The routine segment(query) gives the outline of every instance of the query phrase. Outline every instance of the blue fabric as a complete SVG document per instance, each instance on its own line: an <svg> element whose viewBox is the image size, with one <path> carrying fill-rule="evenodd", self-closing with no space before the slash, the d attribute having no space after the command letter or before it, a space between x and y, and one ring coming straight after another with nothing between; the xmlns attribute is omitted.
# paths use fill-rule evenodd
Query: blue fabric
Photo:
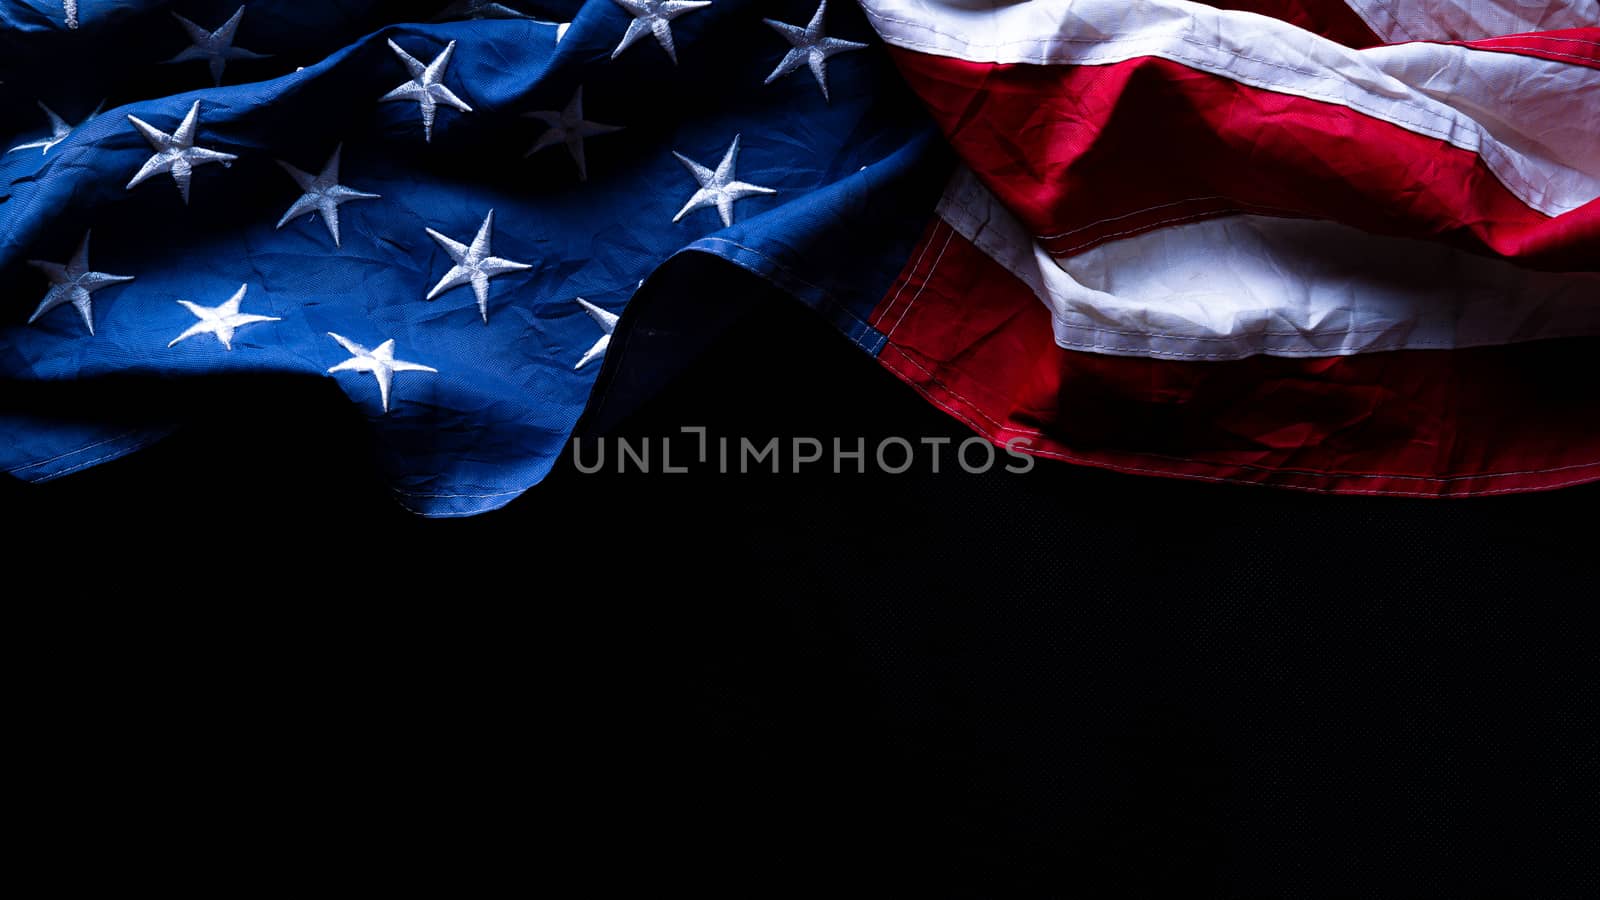
<svg viewBox="0 0 1600 900"><path fill-rule="evenodd" d="M213 88L204 61L162 65L189 43L170 11L214 30L238 3L80 0L80 27L66 30L59 0L29 0L0 6L0 131L7 147L49 137L39 100L76 125L106 96L108 107L47 154L28 149L0 157L0 470L43 481L145 445L187 418L180 402L139 403L169 383L202 381L215 389L183 394L213 411L252 415L240 377L330 377L372 421L382 467L406 507L431 516L469 515L503 505L547 474L583 410L601 365L573 367L603 332L573 299L578 296L616 313L661 263L685 249L713 254L776 281L866 345L876 343L864 322L931 213L946 154L879 44L829 60L831 105L805 69L765 86L761 83L789 47L761 18L805 24L814 3L722 1L674 20L678 67L649 36L610 59L631 17L610 0L576 4L507 3L545 21L491 19L427 24L446 3L250 1L234 45L270 57L229 62L222 88ZM197 146L238 155L236 164L198 166L187 207L168 174L125 188L153 151L126 118L130 114L171 133L195 100L202 101ZM468 286L423 300L452 264L425 227L467 243L493 208L493 254L533 266L492 280L487 325ZM92 227L91 269L137 279L95 293L93 337L69 304L25 324L49 286L27 259L65 263ZM342 141L341 184L383 197L342 206L342 250L315 215L273 227L301 192L275 159L315 174ZM670 221L697 187L672 150L714 169L736 134L743 136L737 177L779 192L738 201L731 229L710 208ZM425 64L453 41L459 42L443 82L475 110L465 114L441 105L430 144L416 102L376 102L409 75L385 42L392 38ZM581 83L586 118L626 129L587 140L588 182L560 145L523 158L545 126L521 113L562 109ZM397 373L391 411L382 413L373 376L326 371L351 356L326 334L334 331L370 348L393 338L398 358L435 367L439 374ZM197 319L176 301L215 307L244 285L244 312L281 318L239 329L231 353L209 334L167 346ZM854 6L836 2L826 19L830 35L869 43L873 34ZM84 398L117 396L114 415ZM572 21L559 44L554 23Z"/></svg>

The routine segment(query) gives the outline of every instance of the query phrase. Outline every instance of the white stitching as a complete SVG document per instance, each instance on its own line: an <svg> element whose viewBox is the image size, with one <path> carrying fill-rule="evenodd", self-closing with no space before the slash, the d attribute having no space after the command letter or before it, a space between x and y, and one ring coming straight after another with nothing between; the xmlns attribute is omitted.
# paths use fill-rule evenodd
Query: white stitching
<svg viewBox="0 0 1600 900"><path fill-rule="evenodd" d="M1286 218L1324 219L1321 215L1303 211L1245 202L1232 198L1219 197L1210 199L1230 200L1235 206L1205 210L1189 215L1189 219L1198 219L1210 216L1237 215L1256 215ZM1062 256L1077 252L1111 239L1138 233L1164 225L1186 220L1180 217L1162 220L1122 231L1099 235L1073 247L1057 250L1046 250L1053 256ZM1140 212L1152 211L1148 209Z"/></svg>
<svg viewBox="0 0 1600 900"><path fill-rule="evenodd" d="M97 458L83 462L55 472L50 473L41 480L45 481L51 481L97 464L133 453L145 446L144 442L129 446L121 447Z"/></svg>
<svg viewBox="0 0 1600 900"><path fill-rule="evenodd" d="M84 452L138 434L138 430L131 430L50 458L29 463L6 470L6 474L15 474L31 468L40 467Z"/></svg>
<svg viewBox="0 0 1600 900"><path fill-rule="evenodd" d="M1199 197L1146 208L1122 215L1100 220L1072 231L1050 236L1036 236L1037 240L1046 241L1063 237L1084 229L1149 212L1153 210L1203 200L1226 200L1240 205L1232 207L1192 213L1193 218L1238 214L1317 219L1323 217L1302 211L1259 204L1244 203L1225 197ZM1180 217L1157 221L1131 229L1099 236L1083 243L1063 250L1046 250L1053 256L1065 256L1104 241L1144 231L1184 220ZM941 202L960 208L973 223L991 218L993 212L986 210L981 212L973 207L965 197L947 191ZM985 193L991 205L1004 205L986 188ZM978 237L967 237L963 229L963 236L977 245L984 246Z"/></svg>
<svg viewBox="0 0 1600 900"><path fill-rule="evenodd" d="M1132 217L1156 210L1193 202L1220 200L1232 202L1230 198L1219 196L1204 196L1184 199L1147 207L1122 214L1101 219L1067 231L1046 235L1035 235L1039 240L1045 241L1057 240L1097 226Z"/></svg>
<svg viewBox="0 0 1600 900"><path fill-rule="evenodd" d="M907 272L881 316L877 317L880 323L885 320L892 312L899 299L919 268L928 250L935 239L940 225L949 226L943 219L939 218L930 232L927 240L923 244L922 249L912 267ZM872 352L874 356L880 351L887 340L887 334L880 334L880 339Z"/></svg>
<svg viewBox="0 0 1600 900"><path fill-rule="evenodd" d="M1249 210L1235 207L1225 209L1213 210L1161 220L1134 228L1098 236L1090 240L1065 249L1047 251L1052 257L1064 257L1117 238L1153 230L1163 226L1214 217L1245 214L1252 214Z"/></svg>
<svg viewBox="0 0 1600 900"><path fill-rule="evenodd" d="M1590 46L1600 47L1600 41L1591 41L1582 39L1557 37L1534 33L1532 34L1508 35L1483 39L1479 41L1466 43L1462 45L1476 48L1487 45L1489 41L1516 39L1521 40L1530 39L1541 41L1554 41L1578 43Z"/></svg>
<svg viewBox="0 0 1600 900"><path fill-rule="evenodd" d="M886 343L892 336L933 278L935 270L937 269L954 237L956 232L954 228L950 227L944 244L928 270L917 290L907 303L900 316L886 335L885 339Z"/></svg>
<svg viewBox="0 0 1600 900"><path fill-rule="evenodd" d="M759 257L794 280L809 287L823 295L831 305L838 305L837 301L828 290L806 279L800 277L780 262L757 250L719 236L708 236L700 240L726 244Z"/></svg>
<svg viewBox="0 0 1600 900"><path fill-rule="evenodd" d="M850 311L846 304L827 289L795 274L793 270L780 261L761 251L719 236L708 236L699 240L723 243L744 251L760 259L782 274L818 292L824 298L829 313L837 312L864 328L872 330L871 324ZM692 245L679 252L693 251L701 252L745 269L758 277L764 277L759 273L742 266L738 262L715 255L706 250L697 251Z"/></svg>
<svg viewBox="0 0 1600 900"><path fill-rule="evenodd" d="M1582 61L1587 63L1600 65L1600 59L1593 56L1580 55L1560 52L1541 48L1524 47L1503 45L1498 45L1494 47L1474 48L1479 49L1497 51L1523 51L1540 54L1547 56L1560 56Z"/></svg>

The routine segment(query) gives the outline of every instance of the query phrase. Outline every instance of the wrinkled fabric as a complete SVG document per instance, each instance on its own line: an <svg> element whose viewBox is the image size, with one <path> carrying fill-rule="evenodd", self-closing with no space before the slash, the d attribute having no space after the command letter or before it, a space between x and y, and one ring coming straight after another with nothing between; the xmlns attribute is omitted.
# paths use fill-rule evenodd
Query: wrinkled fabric
<svg viewBox="0 0 1600 900"><path fill-rule="evenodd" d="M40 101L75 126L105 98L107 106L47 153L29 149L0 156L0 469L31 481L52 478L144 446L187 419L168 389L204 386L207 412L252 415L240 379L329 377L371 421L382 467L403 504L429 516L467 515L503 505L547 474L584 408L600 364L576 365L604 333L576 298L617 314L671 256L687 249L716 255L774 280L860 338L869 330L861 320L886 287L937 196L929 161L944 159L925 114L905 92L859 11L844 3L828 10L828 33L873 44L827 61L833 100L827 103L806 69L763 85L790 45L761 18L805 24L814 4L721 1L673 21L678 66L648 37L611 58L632 17L615 3L509 3L532 18L430 22L448 3L248 2L234 45L263 57L229 61L219 89L202 61L167 63L190 42L171 12L216 30L238 3L81 0L78 28L67 29L54 0L0 6L0 129L8 147L50 136ZM66 307L25 324L49 284L27 260L64 262L92 229L91 267L137 279L94 294L95 335ZM195 145L238 156L237 163L196 167L187 206L167 174L126 186L154 152L128 116L172 133L195 100L201 104ZM428 229L466 244L493 209L492 254L531 266L491 279L485 324L469 286L423 299L454 263ZM739 135L738 178L777 191L737 201L735 224L724 228L713 208L672 219L698 186L673 152L712 166ZM303 192L277 161L314 175L342 143L341 185L382 198L341 205L342 249L316 214L274 226ZM456 42L442 80L472 111L440 104L430 142L416 102L377 102L411 77L389 40L426 65ZM525 157L546 126L525 113L562 110L581 85L585 118L623 129L586 139L587 182L561 144ZM393 339L395 357L438 370L395 373L390 411L384 413L372 374L327 372L351 357L330 332L370 349ZM215 308L244 285L243 312L279 319L239 328L230 351L208 335L167 346L197 320L179 300ZM828 257L827 271L807 272L803 261Z"/></svg>
<svg viewBox="0 0 1600 900"><path fill-rule="evenodd" d="M1360 495L1439 497L1490 496L1564 487L1600 479L1600 201L1600 30L1593 3L1463 3L1445 0L1368 4L1350 0L1143 0L1045 0L1004 5L956 0L862 0L870 19L966 168L952 179L922 242L870 320L883 335L878 360L932 402L991 440L1040 456L1134 473ZM1361 17L1378 6L1403 11L1412 33L1468 43L1396 41Z"/></svg>

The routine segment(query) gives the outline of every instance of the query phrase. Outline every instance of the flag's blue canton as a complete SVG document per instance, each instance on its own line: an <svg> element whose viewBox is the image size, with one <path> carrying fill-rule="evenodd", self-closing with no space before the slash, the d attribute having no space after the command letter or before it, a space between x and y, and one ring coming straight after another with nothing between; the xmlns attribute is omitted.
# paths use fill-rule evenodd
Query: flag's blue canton
<svg viewBox="0 0 1600 900"><path fill-rule="evenodd" d="M767 277L824 311L860 342L875 343L863 320L920 226L935 148L923 116L901 88L879 44L826 59L830 103L806 67L763 84L794 46L762 19L805 26L817 12L812 0L759 3L719 0L671 16L672 63L656 23L612 58L648 3L502 4L251 0L229 41L250 53L230 57L217 89L205 61L172 62L194 38L170 13L217 33L241 3L78 0L71 28L62 0L0 3L0 150L35 143L0 157L0 469L33 481L55 477L144 446L184 419L175 402L201 402L249 416L246 375L332 378L377 428L382 462L403 503L428 515L467 515L504 504L547 474L584 407L600 364L581 365L646 278L686 247L718 255ZM736 137L740 146L732 178L776 193L748 193L733 203L734 225L724 227L716 199L672 221L703 185L675 153L714 171ZM79 313L72 284L28 325L88 233L87 271L135 278L97 286ZM869 43L872 33L853 6L837 2L825 15L828 35ZM358 195L337 202L339 247L322 197L334 183ZM171 160L186 145L222 155ZM185 387L145 409L139 396ZM430 23L446 7L470 20ZM153 159L167 166L130 187ZM41 150L62 126L77 126L59 143ZM541 140L555 126L582 137ZM426 301L442 279L460 283Z"/></svg>

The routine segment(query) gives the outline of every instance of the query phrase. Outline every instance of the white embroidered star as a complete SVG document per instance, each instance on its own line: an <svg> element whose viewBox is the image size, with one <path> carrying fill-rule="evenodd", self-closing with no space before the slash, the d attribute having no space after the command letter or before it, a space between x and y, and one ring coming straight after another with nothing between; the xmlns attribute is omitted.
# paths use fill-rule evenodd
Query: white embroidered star
<svg viewBox="0 0 1600 900"><path fill-rule="evenodd" d="M610 56L614 59L648 33L653 35L675 65L677 60L671 25L673 19L712 4L709 0L613 0L633 17L620 43Z"/></svg>
<svg viewBox="0 0 1600 900"><path fill-rule="evenodd" d="M172 175L185 204L189 202L193 168L208 163L219 163L228 168L237 159L236 155L195 147L194 143L199 121L200 101L196 100L174 133L168 134L131 115L127 118L144 136L156 153L143 166L127 186L129 190L155 175L168 172Z"/></svg>
<svg viewBox="0 0 1600 900"><path fill-rule="evenodd" d="M51 149L63 142L75 130L99 114L104 104L99 106L76 126L70 125L43 103L39 101L38 106L44 112L50 125L52 133L50 138L18 145L7 151L8 153L22 150L42 148L42 154L47 155Z"/></svg>
<svg viewBox="0 0 1600 900"><path fill-rule="evenodd" d="M405 51L391 39L387 43L404 64L411 75L411 80L380 98L380 102L399 101L414 101L419 104L425 128L425 140L430 142L436 118L438 105L442 103L463 112L471 113L473 108L459 98L442 81L457 43L453 39L435 59L425 66Z"/></svg>
<svg viewBox="0 0 1600 900"><path fill-rule="evenodd" d="M354 200L380 199L380 195L356 191L338 183L342 148L340 143L317 176L313 176L279 159L278 164L292 178L304 193L288 210L276 226L280 229L289 222L303 215L319 212L337 247L342 247L339 212L339 205Z"/></svg>
<svg viewBox="0 0 1600 900"><path fill-rule="evenodd" d="M94 334L91 294L107 286L134 281L133 276L119 276L91 271L88 259L91 235L87 232L70 261L65 265L30 259L29 264L43 272L52 284L48 293L28 321L32 324L42 316L58 306L69 303L78 310L90 334Z"/></svg>
<svg viewBox="0 0 1600 900"><path fill-rule="evenodd" d="M329 336L339 343L353 357L328 369L329 374L344 371L353 371L359 374L373 374L379 387L383 411L387 413L390 408L390 398L394 373L411 371L437 373L435 368L394 358L395 341L390 339L371 350L336 333L328 332Z"/></svg>
<svg viewBox="0 0 1600 900"><path fill-rule="evenodd" d="M765 23L780 33L793 46L763 83L768 84L799 69L803 65L808 65L827 102L829 98L826 64L830 57L844 52L865 49L868 44L829 37L824 34L824 20L826 12L826 0L822 0L809 24L803 28L772 19L763 19Z"/></svg>
<svg viewBox="0 0 1600 900"><path fill-rule="evenodd" d="M561 144L565 145L576 165L581 180L586 182L587 178L584 138L619 132L623 127L585 121L582 102L582 86L580 85L564 109L560 111L536 111L525 113L523 117L538 119L548 126L525 156L530 156L545 148Z"/></svg>
<svg viewBox="0 0 1600 900"><path fill-rule="evenodd" d="M231 60L263 59L268 56L232 46L236 33L247 8L242 4L229 20L214 32L210 32L188 19L176 13L172 14L188 34L193 44L165 63L179 63L194 60L206 60L215 85L220 86L227 62Z"/></svg>
<svg viewBox="0 0 1600 900"><path fill-rule="evenodd" d="M238 328L254 323L282 321L276 317L240 313L240 306L248 288L247 284L241 286L229 300L216 307L204 307L186 300L177 301L200 320L169 343L169 348L189 338L203 334L214 334L227 351L232 351L231 342Z"/></svg>
<svg viewBox="0 0 1600 900"><path fill-rule="evenodd" d="M64 0L65 25L70 29L74 29L79 28L78 0Z"/></svg>
<svg viewBox="0 0 1600 900"><path fill-rule="evenodd" d="M709 206L715 206L725 227L734 224L734 202L750 196L776 193L776 190L736 180L735 171L741 136L737 135L714 172L674 150L674 155L693 175L700 187L673 219L674 224L691 212Z"/></svg>
<svg viewBox="0 0 1600 900"><path fill-rule="evenodd" d="M533 266L491 256L491 246L494 212L491 208L470 246L462 244L430 228L425 229L452 258L454 265L425 298L430 302L445 292L464 284L471 284L484 322L488 321L487 309L490 279L499 275L532 268Z"/></svg>
<svg viewBox="0 0 1600 900"><path fill-rule="evenodd" d="M596 342L582 357L573 369L580 369L606 353L619 318L617 314L607 311L580 297L575 299L602 330L603 334Z"/></svg>

